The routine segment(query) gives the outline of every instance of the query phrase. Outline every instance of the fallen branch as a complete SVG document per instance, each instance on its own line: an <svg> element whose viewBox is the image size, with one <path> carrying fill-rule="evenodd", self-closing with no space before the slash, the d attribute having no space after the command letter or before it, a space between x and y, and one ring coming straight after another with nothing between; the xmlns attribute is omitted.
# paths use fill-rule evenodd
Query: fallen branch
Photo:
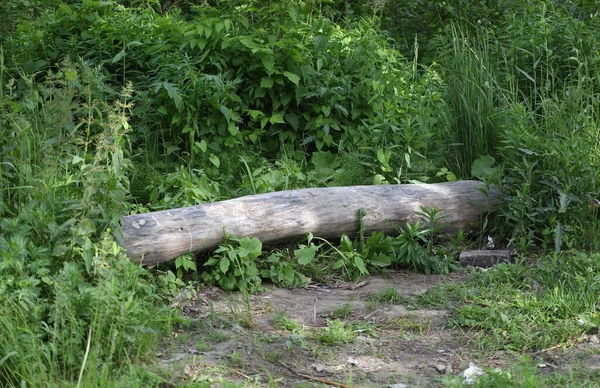
<svg viewBox="0 0 600 388"><path fill-rule="evenodd" d="M308 232L323 238L339 238L344 232L351 237L358 236L360 228L359 210L364 209L367 215L362 218L366 236L379 230L391 235L397 232L394 226L418 220L421 207L439 208L443 217L444 232L454 233L460 229L470 230L481 222L482 215L491 210L498 202L499 195L497 191L491 191L488 196L482 192L482 183L474 180L435 184L385 185L318 188L286 191L249 196L218 202L177 209L134 215L123 217L123 235L129 257L146 265L151 265L170 260L187 253L195 253L214 248L222 242L225 233L239 237L258 237L265 245L304 238Z"/></svg>
<svg viewBox="0 0 600 388"><path fill-rule="evenodd" d="M297 372L289 366L283 362L279 361L280 364L286 368L295 375L299 377L329 385L344 388L357 388L357 387L324 379L307 375L300 373Z"/></svg>

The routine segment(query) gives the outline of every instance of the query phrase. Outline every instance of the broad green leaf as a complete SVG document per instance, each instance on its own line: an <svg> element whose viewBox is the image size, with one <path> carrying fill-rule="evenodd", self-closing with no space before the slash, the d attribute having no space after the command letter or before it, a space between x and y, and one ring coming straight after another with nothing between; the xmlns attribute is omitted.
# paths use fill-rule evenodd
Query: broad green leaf
<svg viewBox="0 0 600 388"><path fill-rule="evenodd" d="M473 162L471 168L471 175L481 180L488 180L493 177L497 174L496 168L491 167L495 164L495 160L492 156L487 155L480 157Z"/></svg>
<svg viewBox="0 0 600 388"><path fill-rule="evenodd" d="M209 157L210 162L216 167L219 168L220 166L220 160L216 155L212 154Z"/></svg>
<svg viewBox="0 0 600 388"><path fill-rule="evenodd" d="M567 209L567 206L569 202L569 198L567 194L563 192L560 192L559 195L559 201L560 207L558 211L558 213L565 213Z"/></svg>
<svg viewBox="0 0 600 388"><path fill-rule="evenodd" d="M555 252L558 253L561 251L562 247L564 233L564 229L561 223L557 223L557 224L555 228L555 237L554 242L555 248Z"/></svg>
<svg viewBox="0 0 600 388"><path fill-rule="evenodd" d="M376 152L377 158L379 162L385 165L386 164L388 164L388 160L386 159L386 155L384 150L382 148L378 148Z"/></svg>
<svg viewBox="0 0 600 388"><path fill-rule="evenodd" d="M267 77L263 77L261 80L260 87L269 89L270 88L274 85L274 82L273 78Z"/></svg>
<svg viewBox="0 0 600 388"><path fill-rule="evenodd" d="M340 245L341 251L347 253L352 252L354 251L354 247L352 242L349 237L345 234L343 234L341 238Z"/></svg>
<svg viewBox="0 0 600 388"><path fill-rule="evenodd" d="M332 267L333 270L336 270L341 268L344 267L345 263L343 259L340 259L334 263Z"/></svg>
<svg viewBox="0 0 600 388"><path fill-rule="evenodd" d="M315 169L320 170L320 169L329 170L336 168L339 164L339 160L337 159L337 155L333 154L328 151L322 151L318 152L313 152L311 159L311 163L315 166Z"/></svg>
<svg viewBox="0 0 600 388"><path fill-rule="evenodd" d="M392 262L392 258L390 256L382 254L372 256L369 261L370 264L381 268L389 266Z"/></svg>
<svg viewBox="0 0 600 388"><path fill-rule="evenodd" d="M278 123L283 124L285 123L284 118L284 113L281 112L273 114L270 118L269 121L271 124L276 124Z"/></svg>
<svg viewBox="0 0 600 388"><path fill-rule="evenodd" d="M294 130L298 130L299 123L299 119L297 115L296 114L289 112L291 113L286 113L285 118L287 122L291 125Z"/></svg>
<svg viewBox="0 0 600 388"><path fill-rule="evenodd" d="M225 106L224 105L220 105L219 108L220 112L223 114L226 119L227 123L230 123L231 118L231 114L229 109Z"/></svg>
<svg viewBox="0 0 600 388"><path fill-rule="evenodd" d="M120 52L115 55L111 61L111 63L115 63L117 62L124 57L126 53L125 49L122 49Z"/></svg>
<svg viewBox="0 0 600 388"><path fill-rule="evenodd" d="M383 175L379 174L376 174L373 178L372 182L374 186L375 185L379 185L387 183L386 180L386 179Z"/></svg>
<svg viewBox="0 0 600 388"><path fill-rule="evenodd" d="M296 85L298 85L300 78L299 76L290 72L284 70L283 75Z"/></svg>
<svg viewBox="0 0 600 388"><path fill-rule="evenodd" d="M162 87L167 91L169 98L171 98L175 104L178 110L181 110L182 106L182 100L180 90L174 84L167 82L163 82Z"/></svg>
<svg viewBox="0 0 600 388"><path fill-rule="evenodd" d="M261 61L263 65L267 71L268 75L272 73L274 68L274 56L272 55L265 54L261 55Z"/></svg>
<svg viewBox="0 0 600 388"><path fill-rule="evenodd" d="M328 43L328 40L326 36L322 35L317 35L314 39L314 47L316 51L321 51L325 49Z"/></svg>
<svg viewBox="0 0 600 388"><path fill-rule="evenodd" d="M205 140L201 140L198 145L198 146L203 153L205 153L207 149L207 142Z"/></svg>
<svg viewBox="0 0 600 388"><path fill-rule="evenodd" d="M195 44L199 49L203 50L206 46L206 42L205 38L199 37L190 41L190 46L193 50Z"/></svg>
<svg viewBox="0 0 600 388"><path fill-rule="evenodd" d="M289 285L293 285L293 283L295 275L294 271L291 265L286 265L281 272L282 278L282 280L286 282L288 286Z"/></svg>
<svg viewBox="0 0 600 388"><path fill-rule="evenodd" d="M314 258L316 254L317 250L317 246L312 245L311 246L298 249L294 251L294 254L297 259L299 264L302 265L306 265L310 263Z"/></svg>
<svg viewBox="0 0 600 388"><path fill-rule="evenodd" d="M251 238L245 237L240 240L240 247L245 250L248 254L249 258L254 259L258 257L262 252L262 243L259 239L255 237Z"/></svg>
<svg viewBox="0 0 600 388"><path fill-rule="evenodd" d="M237 285L235 278L236 277L231 276L227 276L220 279L219 280L219 284L223 289L227 291L231 291L235 289Z"/></svg>
<svg viewBox="0 0 600 388"><path fill-rule="evenodd" d="M252 49L254 48L258 48L258 47L254 42L252 37L246 36L247 37L242 37L239 39L240 43L241 43L248 48Z"/></svg>
<svg viewBox="0 0 600 388"><path fill-rule="evenodd" d="M361 256L357 254L358 255L354 255L354 263L357 268L358 268L361 274L366 275L369 273L367 269Z"/></svg>
<svg viewBox="0 0 600 388"><path fill-rule="evenodd" d="M263 118L262 118L260 122L261 126L261 129L263 129L269 121L269 118L265 117Z"/></svg>
<svg viewBox="0 0 600 388"><path fill-rule="evenodd" d="M118 176L121 174L121 170L123 162L123 153L122 149L119 149L119 150L115 152L112 154L112 158L113 170L116 176Z"/></svg>
<svg viewBox="0 0 600 388"><path fill-rule="evenodd" d="M285 93L280 96L280 101L283 106L287 106L289 104L293 97L290 93Z"/></svg>
<svg viewBox="0 0 600 388"><path fill-rule="evenodd" d="M239 130L238 126L234 123L233 122L228 125L228 131L232 136L236 136L239 134Z"/></svg>

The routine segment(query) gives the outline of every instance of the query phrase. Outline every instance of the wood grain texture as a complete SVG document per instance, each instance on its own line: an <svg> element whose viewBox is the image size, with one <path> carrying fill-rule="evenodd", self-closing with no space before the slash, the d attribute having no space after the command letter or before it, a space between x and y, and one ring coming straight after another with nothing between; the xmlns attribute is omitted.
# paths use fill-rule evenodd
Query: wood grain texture
<svg viewBox="0 0 600 388"><path fill-rule="evenodd" d="M394 226L417 220L421 206L439 208L444 217L445 232L452 233L461 228L470 229L480 223L481 215L489 211L498 203L499 193L493 190L486 195L482 191L483 183L475 181L459 181L450 183L335 187L294 190L247 196L229 200L183 208L128 216L123 217L123 233L128 254L131 259L149 265L173 259L185 253L196 253L219 246L225 233L239 237L258 237L265 245L302 238L309 232L324 238L339 238L343 232L353 237L359 233L359 209L364 208L367 214L364 218L365 231L367 235L376 231L395 234Z"/></svg>

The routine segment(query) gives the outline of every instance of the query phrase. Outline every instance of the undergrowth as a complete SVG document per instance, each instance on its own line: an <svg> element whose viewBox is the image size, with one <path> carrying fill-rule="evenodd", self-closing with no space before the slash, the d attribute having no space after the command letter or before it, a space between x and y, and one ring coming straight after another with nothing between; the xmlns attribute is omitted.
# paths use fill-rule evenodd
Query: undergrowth
<svg viewBox="0 0 600 388"><path fill-rule="evenodd" d="M281 190L342 185L441 182L474 177L501 191L501 204L473 238L491 235L496 244L517 249L524 257L534 248L545 255L533 265L507 265L474 275L469 288L454 292L454 300L432 292L422 298L443 307L459 303L455 324L476 329L482 347L527 351L565 342L598 328L597 298L600 159L597 104L599 75L597 9L586 2L521 1L440 3L418 1L364 4L275 1L174 2L21 0L0 4L0 290L0 379L1 385L93 386L96 378L107 387L127 380L157 385L159 377L143 372L137 365L149 358L159 336L169 330L172 315L161 300L178 294L188 278L248 292L259 290L264 279L287 288L325 280L355 281L368 274L401 267L429 273L448 273L456 268L454 254L467 240L462 232L450 249L439 242L442 209L422 208L418 223L398 225L398 236L342 236L339 243L308 235L306 240L265 253L259 240L232 236L200 262L188 255L153 272L128 262L119 225L122 216ZM399 31L396 26L415 25L416 39L410 29ZM418 24L401 22L417 17L426 22Z"/></svg>
<svg viewBox="0 0 600 388"><path fill-rule="evenodd" d="M503 264L485 271L471 271L469 281L463 285L441 286L426 293L419 298L421 304L436 307L452 308L455 312L450 321L451 325L472 329L470 345L485 350L501 349L519 353L543 350L559 344L570 346L577 342L582 335L588 333L597 333L600 326L600 311L597 304L600 293L600 255L577 252L565 252L558 255L543 256L531 263Z"/></svg>

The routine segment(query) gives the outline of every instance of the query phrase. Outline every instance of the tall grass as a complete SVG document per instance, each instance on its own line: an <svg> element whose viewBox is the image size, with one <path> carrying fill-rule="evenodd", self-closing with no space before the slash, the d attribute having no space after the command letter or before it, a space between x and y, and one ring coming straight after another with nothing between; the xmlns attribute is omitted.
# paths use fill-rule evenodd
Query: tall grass
<svg viewBox="0 0 600 388"><path fill-rule="evenodd" d="M495 155L501 129L501 112L499 95L502 91L497 82L497 63L491 52L490 44L493 44L493 38L489 30L483 30L476 36L470 36L459 25L453 24L447 36L439 37L438 44L447 45L447 49L440 53L447 79L446 90L444 96L447 108L445 118L447 123L446 144L446 165L462 178L471 177L471 165L478 158L485 155Z"/></svg>
<svg viewBox="0 0 600 388"><path fill-rule="evenodd" d="M472 36L456 25L451 26L446 34L435 41L448 80L445 95L448 144L443 147L447 165L461 177L470 177L472 164L478 157L491 155L501 166L490 179L500 185L504 198L496 222L496 234L506 237L508 243L524 250L535 246L559 251L566 248L597 248L600 240L597 231L599 223L597 202L600 192L598 112L599 57L594 48L598 27L591 22L587 25L575 18L566 7L554 4L524 2L506 17L506 21L494 30L481 28Z"/></svg>
<svg viewBox="0 0 600 388"><path fill-rule="evenodd" d="M537 6L523 6L527 22L516 20L515 14L503 28L502 38L498 43L498 53L505 65L506 90L510 91L505 111L508 118L503 134L500 154L504 162L504 179L502 185L506 200L499 219L513 242L522 249L532 246L552 248L557 251L572 247L598 248L600 240L597 232L599 223L597 201L600 193L599 136L598 128L599 56L594 48L598 29L593 23L588 25L575 18L565 6L539 3Z"/></svg>
<svg viewBox="0 0 600 388"><path fill-rule="evenodd" d="M13 78L4 83L0 103L1 134L0 139L0 190L2 202L0 213L0 360L0 386L38 386L43 382L48 386L92 386L91 382L100 377L106 384L118 377L113 371L122 370L128 373L132 361L143 360L153 349L160 333L170 327L170 313L156 304L157 292L147 271L128 261L118 244L118 221L127 207L128 183L126 172L130 166L126 138L131 90L126 89L120 94L107 93L99 71L84 64L64 61L56 71L33 77L21 77L19 88Z"/></svg>

